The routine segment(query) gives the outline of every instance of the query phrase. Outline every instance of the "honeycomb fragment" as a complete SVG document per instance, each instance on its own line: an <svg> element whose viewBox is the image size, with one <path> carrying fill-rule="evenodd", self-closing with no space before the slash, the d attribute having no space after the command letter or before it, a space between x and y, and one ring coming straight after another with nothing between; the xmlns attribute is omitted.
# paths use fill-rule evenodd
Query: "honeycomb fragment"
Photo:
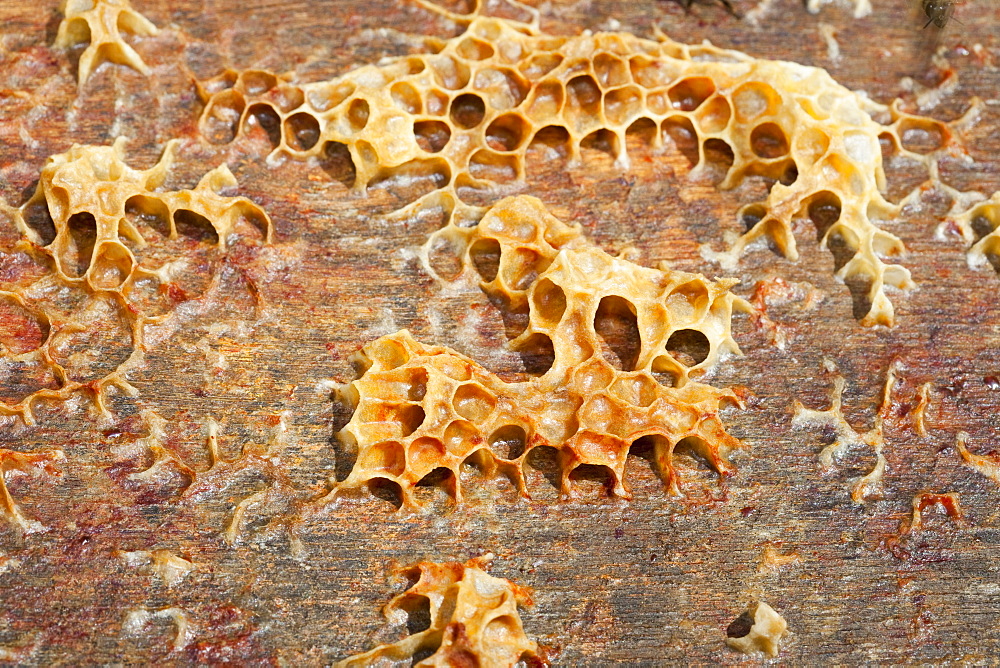
<svg viewBox="0 0 1000 668"><path fill-rule="evenodd" d="M450 214L448 226L431 237L429 245L480 218L495 186L524 179L526 146L557 129L564 133L571 159L578 159L583 142L604 132L620 165L627 166L626 133L638 123L656 124L655 145L678 132L698 140L697 173L708 169L714 155L732 155L720 188L734 188L750 175L777 180L765 201L744 205L738 216L750 228L727 252L704 252L730 269L751 243L766 237L789 259L798 257L790 221L797 216L813 217L823 242L838 248L837 277L868 286L864 297L870 304L863 324L893 324L893 308L884 288L911 288L910 271L887 260L903 254L903 242L871 221L897 215L901 209L881 196L885 185L880 138L894 144L901 155L930 159L903 148L902 135L913 129L936 133L944 149L955 142L948 125L906 113L896 104L886 108L836 83L824 69L756 58L710 45L684 45L663 36L656 42L624 33L600 33L566 37L547 35L531 24L480 15L443 12L468 26L463 34L435 45L434 53L408 55L358 69L329 81L297 85L265 71L227 72L201 86L206 105L200 121L202 134L221 143L241 134L251 116L267 127L274 140L274 155L303 157L349 154L358 190L396 176L423 177L430 189L401 211L437 205ZM881 125L872 116L891 118L891 125Z"/></svg>
<svg viewBox="0 0 1000 668"><path fill-rule="evenodd" d="M25 516L8 490L6 480L8 473L28 474L40 470L50 475L57 476L62 474L54 467L53 463L65 459L63 452L59 450L52 450L29 453L23 453L0 447L0 514L10 524L26 534L46 531L48 529L40 523Z"/></svg>
<svg viewBox="0 0 1000 668"><path fill-rule="evenodd" d="M523 661L531 665L545 665L539 657L537 644L525 635L518 611L518 605L532 605L529 591L507 580L491 576L484 569L489 556L462 562L437 563L425 561L403 572L415 582L409 589L390 600L383 610L389 622L404 624L409 616L422 611L429 614L429 626L395 643L383 645L363 654L346 659L336 664L340 668L350 668L386 664L414 660L412 665L421 667L476 666L483 668L508 668Z"/></svg>
<svg viewBox="0 0 1000 668"><path fill-rule="evenodd" d="M543 358L548 367L526 382L506 383L474 361L447 348L420 344L405 329L365 345L357 359L360 376L341 390L342 399L355 409L351 420L338 435L359 453L353 470L335 492L361 488L374 481L389 481L400 488L404 507L415 508L414 487L430 473L447 473L447 487L457 502L462 499L458 472L465 461L508 476L526 496L523 466L531 449L542 445L558 448L564 498L574 497L573 471L581 465L599 465L609 474L611 494L629 497L624 481L627 454L636 440L653 446L657 468L669 493L680 494L680 476L672 461L675 448L694 450L722 475L734 472L725 453L743 445L725 431L719 414L724 405L743 406L742 396L689 379L711 367L723 354L739 352L730 332L731 309L739 302L728 290L733 280L710 281L698 274L644 268L593 248L578 232L549 215L537 199L519 196L499 202L470 234L469 259L484 271L483 288L514 316L520 315L523 329L511 342L527 361ZM633 321L637 345L610 347L601 333L605 320Z"/></svg>
<svg viewBox="0 0 1000 668"><path fill-rule="evenodd" d="M122 32L138 36L150 36L158 33L156 26L132 8L129 0L63 0L62 9L65 17L59 26L55 46L63 48L70 48L82 43L90 43L80 57L78 68L78 85L82 87L91 74L102 63L107 61L128 66L148 76L150 71L139 55L122 37Z"/></svg>
<svg viewBox="0 0 1000 668"><path fill-rule="evenodd" d="M860 435L844 418L841 407L841 399L846 380L840 375L835 376L830 408L823 410L806 409L798 400L794 402L793 425L800 426L814 425L832 428L836 435L835 440L820 451L819 460L824 469L832 469L835 459L854 447L870 447L876 456L876 464L869 473L855 481L850 495L855 503L862 504L880 488L887 464L883 451L885 444L884 431L885 423L892 415L892 394L900 364L895 360L887 371L882 400L872 429ZM828 370L835 371L835 366L828 362Z"/></svg>
<svg viewBox="0 0 1000 668"><path fill-rule="evenodd" d="M34 194L17 209L0 202L0 212L9 217L23 238L11 249L0 249L0 260L30 269L8 275L0 284L0 367L16 379L0 397L0 415L19 415L32 422L31 404L40 398L65 399L78 390L91 395L100 414L109 416L104 400L107 387L115 386L128 394L137 394L124 375L143 359L145 325L163 321L178 303L199 296L196 292L212 286L187 287L183 284L191 262L224 250L234 234L272 240L272 226L266 213L246 198L223 196L220 191L237 183L225 164L207 173L193 190L160 191L174 156L176 141L168 144L159 162L148 170L134 170L124 162L124 139L111 146L75 145L66 152L47 159ZM112 351L100 350L105 343Z"/></svg>
<svg viewBox="0 0 1000 668"><path fill-rule="evenodd" d="M731 624L727 631L727 645L745 654L762 654L771 658L777 657L780 651L780 641L787 631L787 623L775 610L765 602L759 602L751 607Z"/></svg>

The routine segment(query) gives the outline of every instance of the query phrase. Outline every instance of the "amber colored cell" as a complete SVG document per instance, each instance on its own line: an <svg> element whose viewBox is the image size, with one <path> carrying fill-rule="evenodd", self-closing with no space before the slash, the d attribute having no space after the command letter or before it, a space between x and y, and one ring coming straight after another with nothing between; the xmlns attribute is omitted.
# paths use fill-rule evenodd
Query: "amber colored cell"
<svg viewBox="0 0 1000 668"><path fill-rule="evenodd" d="M593 78L588 75L581 75L570 80L567 85L567 93L568 105L573 115L589 116L596 116L599 111L602 95L599 87Z"/></svg>
<svg viewBox="0 0 1000 668"><path fill-rule="evenodd" d="M432 58L431 68L437 84L449 90L459 90L465 87L470 81L470 66L460 58L443 55Z"/></svg>
<svg viewBox="0 0 1000 668"><path fill-rule="evenodd" d="M490 108L499 111L512 109L520 105L524 100L529 89L529 84L520 74L513 70L506 68L480 70L475 76L472 83L474 88L479 91Z"/></svg>
<svg viewBox="0 0 1000 668"><path fill-rule="evenodd" d="M724 96L717 96L712 98L698 110L697 116L700 127L707 133L719 133L725 130L732 115L731 106Z"/></svg>
<svg viewBox="0 0 1000 668"><path fill-rule="evenodd" d="M535 283L532 296L534 311L540 319L554 326L558 324L566 309L567 303L565 292L558 286L546 278Z"/></svg>
<svg viewBox="0 0 1000 668"><path fill-rule="evenodd" d="M604 98L604 109L605 117L612 123L616 125L628 125L643 111L642 96L638 88L634 86L629 86L609 91Z"/></svg>
<svg viewBox="0 0 1000 668"><path fill-rule="evenodd" d="M706 77L694 77L684 79L671 87L667 93L674 109L687 112L697 110L715 91L715 85L711 79Z"/></svg>
<svg viewBox="0 0 1000 668"><path fill-rule="evenodd" d="M283 137L286 144L293 149L301 151L307 151L313 148L319 140L321 134L319 124L315 117L305 112L300 112L286 118L283 123L284 131Z"/></svg>
<svg viewBox="0 0 1000 668"><path fill-rule="evenodd" d="M787 154L789 150L788 142L783 131L776 123L762 123L754 128L751 134L751 148L757 156L767 159L779 158Z"/></svg>
<svg viewBox="0 0 1000 668"><path fill-rule="evenodd" d="M373 470L380 470L390 475L398 475L404 471L406 466L406 458L401 443L390 441L377 444L364 453L364 460L358 463Z"/></svg>
<svg viewBox="0 0 1000 668"><path fill-rule="evenodd" d="M565 96L565 88L558 82L551 81L541 83L534 87L529 96L527 115L533 120L547 119L559 114L563 107Z"/></svg>
<svg viewBox="0 0 1000 668"><path fill-rule="evenodd" d="M481 97L471 93L467 93L457 97L452 101L450 115L451 121L461 128L468 129L479 126L483 121L485 114L485 105Z"/></svg>
<svg viewBox="0 0 1000 668"><path fill-rule="evenodd" d="M488 59L494 55L494 49L486 42L480 39L473 37L467 37L460 42L456 48L457 53L462 57L468 60L478 61Z"/></svg>
<svg viewBox="0 0 1000 668"><path fill-rule="evenodd" d="M530 80L536 80L544 76L560 65L564 59L563 56L557 53L543 53L532 54L521 63L519 67L520 71Z"/></svg>
<svg viewBox="0 0 1000 668"><path fill-rule="evenodd" d="M393 101L404 111L410 114L419 114L422 110L422 99L420 94L413 85L406 82L395 82L391 88L391 96Z"/></svg>
<svg viewBox="0 0 1000 668"><path fill-rule="evenodd" d="M367 124L370 114L370 106L366 99L359 98L352 101L348 108L348 120L353 131L358 132L364 129Z"/></svg>
<svg viewBox="0 0 1000 668"><path fill-rule="evenodd" d="M516 150L522 147L527 139L530 132L530 125L519 114L507 114L498 117L490 123L486 131L486 141L488 146L494 150L507 152Z"/></svg>
<svg viewBox="0 0 1000 668"><path fill-rule="evenodd" d="M480 423L486 421L492 413L496 404L495 398L477 384L466 384L461 386L456 390L453 402L455 412L459 415L473 423Z"/></svg>
<svg viewBox="0 0 1000 668"><path fill-rule="evenodd" d="M430 153L438 153L444 149L451 137L451 131L449 127L446 123L439 121L420 121L414 124L414 133L421 148Z"/></svg>
<svg viewBox="0 0 1000 668"><path fill-rule="evenodd" d="M631 83L631 79L628 67L624 60L619 56L605 52L595 55L593 62L593 68L596 75L598 84L604 89L625 85Z"/></svg>

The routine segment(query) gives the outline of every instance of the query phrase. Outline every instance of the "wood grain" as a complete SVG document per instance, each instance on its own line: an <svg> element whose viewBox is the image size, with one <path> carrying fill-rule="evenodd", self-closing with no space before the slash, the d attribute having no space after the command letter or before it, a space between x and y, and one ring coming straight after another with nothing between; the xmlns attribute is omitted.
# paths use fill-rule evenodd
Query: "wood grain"
<svg viewBox="0 0 1000 668"><path fill-rule="evenodd" d="M542 470L528 482L535 499L521 502L509 485L481 480L466 506L453 510L433 488L427 514L401 519L381 500L337 505L300 526L301 555L281 528L282 506L250 512L234 546L222 538L237 503L269 485L260 469L234 467L200 494L180 500L131 482L123 448L146 434L139 411L152 408L168 421L168 443L199 471L208 467L201 426L208 417L220 422L222 458L233 462L245 446L266 442L280 412L290 428L279 458L300 498L319 496L351 463L332 435L348 418L322 381L351 379L350 355L365 341L406 326L419 340L453 347L511 380L523 372L520 358L505 349L501 315L479 291L444 295L411 258L437 221L427 218L401 223L384 217L396 201L391 186L359 197L344 186L342 165L288 161L268 166L263 134L223 148L203 144L194 131L200 106L191 77L207 78L226 66L291 71L303 82L327 78L354 66L420 48L413 36L455 34L447 22L402 0L264 2L135 0L135 7L164 30L135 44L153 74L149 79L121 66L103 65L77 96L74 59L50 46L58 20L56 2L0 4L0 195L14 205L23 201L46 157L76 143L105 143L126 135L130 163L148 167L171 137L184 140L168 186L189 187L219 162L229 163L245 194L268 210L276 226L275 256L284 262L260 286L266 308L263 318L250 307L238 269L254 258L233 256L224 263L221 290L182 315L147 354L144 368L132 377L140 397L112 396L113 423L98 423L85 401L38 406L38 424L0 423L0 447L26 452L62 448L61 478L8 475L8 488L26 513L52 530L28 536L0 527L0 549L8 567L0 575L0 643L27 664L167 663L326 664L399 636L378 609L403 585L392 578L392 565L495 553L494 573L535 589L535 606L522 613L527 634L550 648L558 665L755 664L725 647L725 629L752 601L765 600L787 619L791 633L779 661L791 664L990 662L1000 653L1000 487L965 466L953 447L956 431L970 432L970 448L982 454L995 447L1000 393L984 378L1000 374L1000 278L991 271L968 269L961 239L934 234L949 203L934 193L886 227L905 241L917 290L895 299L898 323L892 330L862 328L854 321L849 290L832 278L833 261L807 222L797 230L801 259L794 264L762 248L740 263L738 292L749 297L756 281L772 277L811 284L825 296L818 310L779 305L770 314L790 331L788 347L780 351L744 318L736 325L745 356L725 362L711 382L748 387L757 397L748 411L728 415L733 432L752 447L734 458L740 472L722 487L706 470L691 473L687 500L667 497L643 459L630 464L631 502L608 500L595 482L578 502L562 503ZM824 66L842 83L885 102L902 93L901 76L934 84L933 51L941 46L960 82L930 113L944 119L959 117L975 94L988 103L966 140L974 165L945 162L941 171L953 186L991 193L1000 187L996 2L968 0L945 31L925 30L915 0L874 0L874 15L858 21L840 4L810 16L796 0L776 0L756 27L710 2L686 12L672 1L545 2L542 26L554 34L613 28L649 36L656 24L677 40L710 40L758 56ZM564 221L577 222L605 250L636 246L642 263L718 275L697 249L741 228L734 211L765 191L760 181L726 193L686 177L690 164L675 148L656 154L637 141L629 171L616 170L608 154L589 149L577 167L532 152L524 192L540 196ZM822 360L833 360L847 379L845 414L860 432L871 428L890 361L903 364L885 437L888 468L882 498L858 506L850 501L850 482L874 464L870 451L852 451L833 471L821 471L817 455L830 435L791 427L792 401L825 409L833 379L822 371ZM196 569L173 587L120 559L119 551L168 549L193 561ZM959 493L965 523L928 511L921 531L888 548L921 491ZM173 652L174 626L156 617L139 636L121 632L128 609L183 608L191 621L191 643ZM921 383L932 383L927 438L916 435L909 414ZM889 164L890 196L897 199L925 177L912 166ZM800 556L800 564L760 571L766 548ZM842 57L828 61L818 22L835 26ZM756 2L734 2L745 14Z"/></svg>

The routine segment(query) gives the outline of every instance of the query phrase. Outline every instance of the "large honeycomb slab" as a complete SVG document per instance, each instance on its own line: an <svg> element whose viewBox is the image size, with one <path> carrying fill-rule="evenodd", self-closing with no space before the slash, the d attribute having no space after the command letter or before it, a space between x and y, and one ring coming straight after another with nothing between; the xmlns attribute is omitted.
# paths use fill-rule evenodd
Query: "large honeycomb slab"
<svg viewBox="0 0 1000 668"><path fill-rule="evenodd" d="M383 645L363 654L346 659L336 664L340 668L357 668L401 662L420 667L477 666L481 668L508 668L520 662L534 666L548 665L539 657L537 644L525 635L517 606L531 605L529 591L507 580L489 575L484 569L491 556L462 562L437 563L426 561L402 572L414 581L411 587L391 600L383 610L390 623L405 623L410 615L421 612L428 615L429 626L395 643Z"/></svg>
<svg viewBox="0 0 1000 668"><path fill-rule="evenodd" d="M644 268L594 249L577 231L547 214L538 199L517 196L498 203L474 231L469 253L495 252L496 274L482 285L514 315L521 314L524 328L511 343L530 359L544 358L550 366L528 382L506 383L474 361L447 348L420 344L405 330L367 344L356 360L361 375L342 389L342 398L355 409L351 420L338 435L359 453L353 471L335 490L340 493L384 480L399 487L405 508L417 507L413 488L430 473L446 473L448 490L460 502L460 466L468 461L509 476L526 495L523 467L529 452L540 445L558 448L564 498L574 496L573 471L582 465L597 465L609 471L613 495L630 496L624 482L628 451L638 441L651 445L657 468L669 493L680 494L680 476L672 460L675 448L694 450L723 475L733 472L725 453L743 445L725 431L719 412L725 404L742 406L742 397L732 390L721 390L690 379L715 363L725 353L739 351L729 332L732 309L739 302L728 290L732 280L710 281L697 274ZM605 320L618 318L633 320L639 346L611 348L602 332ZM679 339L698 342L698 359L673 349Z"/></svg>
<svg viewBox="0 0 1000 668"><path fill-rule="evenodd" d="M573 37L548 36L532 24L478 15L445 14L469 26L460 36L435 44L434 53L412 55L366 66L329 81L299 85L264 71L228 72L201 86L206 105L199 124L204 136L222 142L243 133L252 117L269 131L275 144L273 156L320 157L338 148L350 154L358 190L396 175L429 177L430 189L408 207L440 206L450 214L449 226L430 240L479 218L496 185L524 179L526 147L542 133L561 132L572 159L579 158L581 146L590 138L607 137L620 165L627 166L626 135L632 128L655 126L654 145L678 133L697 141L696 174L709 168L714 156L730 155L720 189L734 188L751 175L776 180L765 201L747 204L738 213L747 230L726 252L704 252L730 270L752 243L767 238L785 257L798 258L791 219L812 217L823 245L835 245L838 278L858 284L867 307L862 323L891 325L895 314L885 288L911 288L910 272L892 260L904 254L902 241L873 222L898 215L900 208L882 197L885 184L880 139L925 162L931 158L903 149L902 136L912 128L935 133L943 151L955 143L948 125L906 113L896 104L886 107L836 83L824 69L755 58L708 44L684 45L661 35L658 42L623 33L587 33Z"/></svg>
<svg viewBox="0 0 1000 668"><path fill-rule="evenodd" d="M211 263L235 236L272 240L272 228L269 216L249 199L220 194L237 182L225 164L207 173L193 190L160 191L173 159L177 142L169 143L158 163L147 170L136 170L124 163L124 139L111 146L74 145L67 152L51 156L42 169L35 193L16 209L0 202L0 213L4 213L20 238L0 251L5 270L0 281L0 365L9 379L0 398L0 415L19 415L32 422L31 403L43 398L65 399L78 390L90 394L100 414L109 416L103 398L112 385L129 394L137 394L125 377L143 358L145 325L163 321L178 303L194 298L211 287L211 278L192 285L184 282L200 274L191 268Z"/></svg>

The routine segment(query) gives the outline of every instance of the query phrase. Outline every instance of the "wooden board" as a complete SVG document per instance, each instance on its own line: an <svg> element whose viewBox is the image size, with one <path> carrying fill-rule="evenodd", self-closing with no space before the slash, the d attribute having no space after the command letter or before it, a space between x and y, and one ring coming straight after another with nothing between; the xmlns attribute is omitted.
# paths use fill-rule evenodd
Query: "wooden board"
<svg viewBox="0 0 1000 668"><path fill-rule="evenodd" d="M893 329L859 327L847 288L832 278L833 261L806 222L796 230L802 257L794 264L764 249L750 254L738 267L742 296L767 277L810 283L825 297L816 311L776 306L771 316L789 328L789 345L780 351L743 316L736 329L745 356L727 361L710 380L718 386L745 385L757 397L748 410L727 415L733 432L751 446L733 458L740 472L721 487L709 471L692 469L685 499L670 498L643 459L630 464L631 503L606 498L599 482L584 483L581 500L565 504L542 470L528 481L535 499L522 502L507 484L481 480L464 508L451 509L443 493L430 488L428 513L401 519L385 501L338 504L299 528L303 552L295 555L279 522L284 509L251 507L231 546L222 538L238 503L271 484L264 467L229 468L201 493L184 497L128 479L150 461L128 457L128 446L147 434L139 410L152 409L167 420L168 444L198 471L208 468L203 423L218 420L223 460L267 441L280 413L287 417L288 437L275 455L299 498L321 496L351 465L333 435L350 417L323 381L351 379L350 356L362 343L405 326L421 341L451 346L511 380L524 372L521 358L506 350L501 315L479 291L444 294L411 258L437 220L398 222L383 217L397 202L391 186L359 197L344 184L343 165L331 162L267 164L264 132L223 148L201 143L195 128L200 106L191 77L209 78L225 67L292 71L302 82L328 78L358 65L421 48L415 36L455 34L447 22L402 0L266 2L136 0L136 8L164 30L136 46L154 73L148 78L121 66L104 65L78 93L72 58L51 46L59 18L55 2L0 4L0 195L14 205L25 200L46 157L77 143L103 144L127 136L130 164L150 166L171 137L183 140L168 186L190 188L205 171L225 161L240 180L238 192L261 204L275 220L276 243L267 273L251 250L220 263L221 286L162 329L132 381L140 397L112 394L110 421L98 421L86 400L39 404L33 427L11 419L0 423L0 447L24 452L59 448L61 477L7 475L7 486L24 512L50 529L30 536L0 525L0 641L14 661L43 665L95 663L218 663L322 665L400 637L378 610L403 585L391 575L393 566L495 553L493 573L535 589L535 605L523 612L525 627L561 665L755 663L725 647L726 627L752 602L764 599L785 617L791 630L779 660L791 664L961 661L984 665L1000 654L1000 487L964 465L953 447L957 430L969 431L971 449L983 453L994 448L1000 393L987 377L1000 375L1000 279L993 271L968 269L962 240L934 234L950 202L934 193L887 228L905 241L917 290L896 297L897 324ZM987 100L982 117L965 138L974 165L945 160L941 173L955 187L991 193L1000 187L996 2L967 0L945 31L923 30L918 2L875 0L874 15L858 21L840 4L810 16L797 0L775 0L754 27L710 3L685 11L674 2L554 1L542 5L542 28L557 34L615 28L649 36L657 24L671 36L824 67L839 81L885 103L904 92L901 77L936 84L931 55L941 46L960 83L929 113L956 119L975 94ZM726 193L687 178L690 163L674 148L656 154L637 140L626 172L601 150L588 150L575 167L530 154L527 191L609 250L635 246L642 264L719 274L697 251L701 242L721 249L726 232L741 231L735 209L765 192L762 181ZM834 361L846 378L845 415L861 432L871 427L891 360L903 364L885 431L888 466L882 497L859 506L849 498L850 482L875 464L870 450L855 449L831 471L822 471L816 456L832 435L791 426L793 400L825 409L833 377L821 370L825 358ZM928 512L923 531L889 549L919 491L959 493L965 523ZM192 560L196 569L172 587L122 559L120 551L166 549ZM141 634L122 632L127 613L135 609L182 608L191 624L186 648L173 651L175 628L168 618L154 618ZM890 196L895 200L925 178L913 165L889 164ZM915 434L910 413L923 383L932 383L927 438ZM778 570L760 569L768 547L802 560ZM257 271L264 310L254 310L241 273ZM835 28L842 57L830 62L818 25ZM756 2L735 1L745 14Z"/></svg>

